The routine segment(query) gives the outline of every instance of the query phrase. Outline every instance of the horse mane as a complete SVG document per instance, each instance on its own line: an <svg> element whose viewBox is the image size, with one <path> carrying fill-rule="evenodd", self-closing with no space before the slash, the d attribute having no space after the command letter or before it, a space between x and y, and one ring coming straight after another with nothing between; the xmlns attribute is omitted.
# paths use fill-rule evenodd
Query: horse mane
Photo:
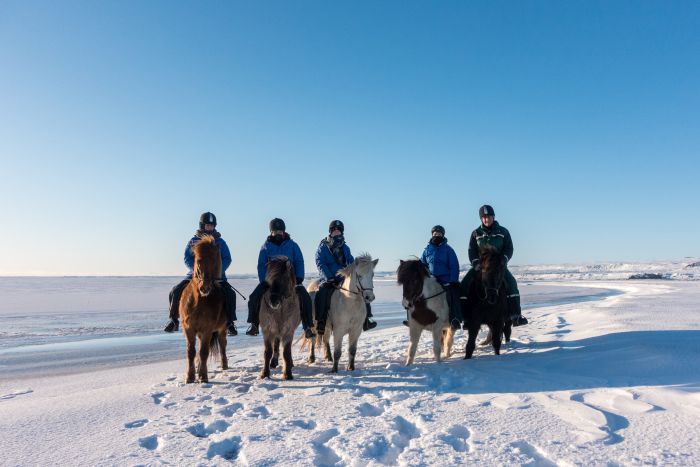
<svg viewBox="0 0 700 467"><path fill-rule="evenodd" d="M501 265L501 261L496 262L495 260L501 260L500 256L496 248L489 244L486 244L481 247L479 251L482 268L483 268L485 272L488 272L495 268L499 267Z"/></svg>
<svg viewBox="0 0 700 467"><path fill-rule="evenodd" d="M368 264L373 262L372 256L368 253L364 252L354 258L354 262L337 272L344 277L350 277L355 270Z"/></svg>
<svg viewBox="0 0 700 467"><path fill-rule="evenodd" d="M213 251L214 247L218 248L215 242L217 240L211 235L205 235L201 237L200 241L196 242L191 248L193 254L201 256L201 255L205 255L207 251Z"/></svg>

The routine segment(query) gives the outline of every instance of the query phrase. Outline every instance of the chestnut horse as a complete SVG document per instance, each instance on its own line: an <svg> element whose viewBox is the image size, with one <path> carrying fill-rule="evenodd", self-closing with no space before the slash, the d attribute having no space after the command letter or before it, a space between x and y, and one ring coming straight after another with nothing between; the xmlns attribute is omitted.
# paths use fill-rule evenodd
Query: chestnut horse
<svg viewBox="0 0 700 467"><path fill-rule="evenodd" d="M195 373L196 339L199 338L200 344L198 366L199 380L204 383L208 382L207 360L211 349L214 353L219 348L223 370L228 369L226 350L227 341L226 332L225 294L218 282L221 276L222 261L220 251L213 236L207 235L191 247L194 258L194 267L192 279L183 291L179 308L179 312L186 340L187 364L186 383L193 383L195 379Z"/></svg>
<svg viewBox="0 0 700 467"><path fill-rule="evenodd" d="M301 322L299 299L295 290L296 280L293 267L287 256L273 256L268 260L265 281L268 289L262 294L259 319L264 342L264 364L259 378L270 378L270 369L277 366L279 358L279 348L281 342L283 349L283 358L284 362L283 375L284 380L293 379L292 374L293 363L291 350L294 333Z"/></svg>
<svg viewBox="0 0 700 467"><path fill-rule="evenodd" d="M505 336L506 342L510 341L511 327L504 281L504 275L506 268L506 258L489 244L480 248L480 260L481 268L471 283L468 291L461 291L468 298L465 304L463 300L463 312L468 330L468 339L465 351L465 359L471 358L475 349L476 339L482 324L486 324L489 328L495 354L500 355L502 337Z"/></svg>

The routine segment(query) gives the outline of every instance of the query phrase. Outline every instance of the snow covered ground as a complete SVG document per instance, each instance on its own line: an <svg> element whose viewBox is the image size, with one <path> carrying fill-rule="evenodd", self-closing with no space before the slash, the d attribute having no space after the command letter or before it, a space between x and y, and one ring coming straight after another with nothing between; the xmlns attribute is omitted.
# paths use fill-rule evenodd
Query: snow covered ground
<svg viewBox="0 0 700 467"><path fill-rule="evenodd" d="M162 294L172 285L173 279L157 278L141 281L142 289L114 292L111 281L97 287L88 278L74 279L73 300L64 297L60 279L36 279L43 291L28 304L21 299L22 280L4 278L0 283L4 304L0 305L0 316L6 324L0 347L0 465L226 465L233 462L248 465L446 465L466 463L488 465L699 465L700 453L700 282L693 280L634 281L619 280L524 282L520 285L530 325L514 329L514 339L501 356L494 356L490 347L478 349L473 360L462 360L467 333L459 331L452 358L439 364L432 361L429 336L424 334L414 366L403 367L408 338L407 328L401 326L400 290L391 280L377 281L376 313L381 326L361 336L356 372L329 375L329 362L306 363L306 354L294 348L294 381L282 381L278 370L270 381L258 379L262 354L260 339L241 336L229 340L230 371L215 370L211 384L185 385L182 336L162 336L158 329L163 320ZM31 324L21 319L31 310L36 310ZM245 318L244 304L239 303L239 318ZM93 360L91 365L80 365L81 359ZM162 350L148 354L152 345ZM252 284L242 283L244 293Z"/></svg>

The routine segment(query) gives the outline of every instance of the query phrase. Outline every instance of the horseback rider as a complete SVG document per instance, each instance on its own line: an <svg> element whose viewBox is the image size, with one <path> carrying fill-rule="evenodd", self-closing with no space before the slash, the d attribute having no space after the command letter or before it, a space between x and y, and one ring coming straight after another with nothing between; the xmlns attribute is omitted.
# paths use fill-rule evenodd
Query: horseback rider
<svg viewBox="0 0 700 467"><path fill-rule="evenodd" d="M483 205L479 210L479 215L481 219L481 225L472 232L469 243L468 255L472 266L463 279L461 283L462 299L465 300L472 281L480 269L480 258L479 249L486 244L490 245L505 257L506 263L513 257L513 243L509 231L498 223L495 219L495 213L491 205ZM509 311L513 326L525 325L529 322L521 313L520 296L516 280L506 267L504 277Z"/></svg>
<svg viewBox="0 0 700 467"><path fill-rule="evenodd" d="M293 266L297 283L295 290L299 298L303 330L307 338L313 338L314 334L312 330L313 324L311 298L303 285L304 275L304 260L299 246L294 242L286 231L286 227L283 219L275 218L269 222L270 234L262 246L259 255L257 269L260 283L250 295L248 304L249 312L247 322L251 324L245 335L254 336L259 335L259 316L260 304L262 296L269 286L265 281L267 270L268 259L275 256L286 256Z"/></svg>
<svg viewBox="0 0 700 467"><path fill-rule="evenodd" d="M181 294L192 278L194 266L194 256L191 250L192 246L201 240L202 236L209 235L215 237L215 243L220 249L222 263L220 284L224 293L227 322L227 334L231 336L237 336L237 330L235 324L236 318L236 295L232 287L228 282L224 272L231 265L231 255L227 244L216 229L217 222L214 213L206 212L199 217L199 228L187 244L184 255L184 262L188 269L187 277L171 289L169 296L169 309L170 319L163 331L171 333L179 329L179 305Z"/></svg>
<svg viewBox="0 0 700 467"><path fill-rule="evenodd" d="M339 220L332 220L329 226L329 235L321 240L316 252L315 259L321 279L321 283L314 300L316 313L317 327L317 332L322 335L325 330L327 317L333 292L342 286L344 278L338 274L339 270L348 266L353 263L354 259L344 238L344 223ZM366 303L366 317L363 327L365 331L376 327L377 323L370 319L372 316L370 303Z"/></svg>
<svg viewBox="0 0 700 467"><path fill-rule="evenodd" d="M431 238L424 250L421 257L421 262L427 266L430 272L444 288L447 295L450 323L453 329L457 330L461 329L462 314L460 300L460 292L458 279L459 273L459 263L455 252L451 246L447 244L447 239L445 236L445 229L440 225L435 225L431 230Z"/></svg>

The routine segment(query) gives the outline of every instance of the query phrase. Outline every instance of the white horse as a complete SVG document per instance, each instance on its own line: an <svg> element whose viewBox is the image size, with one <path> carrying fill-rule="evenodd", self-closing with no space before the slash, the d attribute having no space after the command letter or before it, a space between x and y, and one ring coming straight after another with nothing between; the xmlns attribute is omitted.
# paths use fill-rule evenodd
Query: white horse
<svg viewBox="0 0 700 467"><path fill-rule="evenodd" d="M399 284L403 285L403 305L408 311L409 318L410 340L407 354L406 365L410 365L413 363L419 339L423 330L432 331L434 357L437 362L441 362L441 347L444 352L444 357L449 359L454 338L454 331L449 322L449 307L445 290L442 286L429 272L421 260L414 260L400 261L400 265L397 271L397 279Z"/></svg>
<svg viewBox="0 0 700 467"><path fill-rule="evenodd" d="M347 370L353 371L355 367L355 358L359 336L362 332L366 316L366 304L374 301L373 283L374 269L378 263L378 259L373 260L369 254L363 254L355 258L354 262L337 273L345 278L343 283L331 297L330 307L325 331L322 338L327 359L330 359L330 337L331 331L334 339L333 360L333 367L332 372L337 373L342 350L342 341L344 336L348 334L348 346L349 358ZM309 293L315 293L319 287L319 281L317 280L309 284L308 289ZM314 362L314 344L312 341L309 362Z"/></svg>

